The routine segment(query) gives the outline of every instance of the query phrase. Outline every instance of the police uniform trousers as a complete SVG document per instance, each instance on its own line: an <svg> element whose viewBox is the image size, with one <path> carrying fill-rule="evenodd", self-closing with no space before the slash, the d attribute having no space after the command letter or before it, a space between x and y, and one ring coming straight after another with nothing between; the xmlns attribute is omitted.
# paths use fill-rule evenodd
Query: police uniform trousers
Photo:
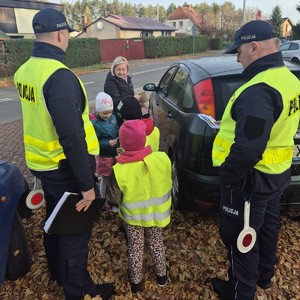
<svg viewBox="0 0 300 300"><path fill-rule="evenodd" d="M96 296L96 288L87 270L88 254L89 250L88 246L91 236L91 230L83 234L48 234L44 233L44 246L50 274L52 280L56 280L62 285L66 300L78 300L83 299L85 293L92 296ZM81 193L70 172L66 172L60 169L55 171L37 172L31 171L34 175L41 179L41 183L43 188L46 204L46 219L49 217L58 201L65 191Z"/></svg>
<svg viewBox="0 0 300 300"><path fill-rule="evenodd" d="M264 186L264 182L256 182L250 195L245 193L240 187L228 187L222 186L220 206L221 213L220 234L223 242L228 249L228 258L230 262L230 267L228 271L229 281L225 284L224 299L250 300L254 299L256 290L256 284L258 280L263 281L271 280L274 274L274 269L276 248L280 226L280 211L279 206L282 195L282 189L279 187ZM240 232L242 231L244 223L244 205L245 201L251 194L250 203L251 203L250 216L250 226L255 229L257 236L256 242L252 249L246 253L241 253L237 248L237 239ZM254 191L257 186L259 190L259 194ZM286 186L288 181L282 185Z"/></svg>

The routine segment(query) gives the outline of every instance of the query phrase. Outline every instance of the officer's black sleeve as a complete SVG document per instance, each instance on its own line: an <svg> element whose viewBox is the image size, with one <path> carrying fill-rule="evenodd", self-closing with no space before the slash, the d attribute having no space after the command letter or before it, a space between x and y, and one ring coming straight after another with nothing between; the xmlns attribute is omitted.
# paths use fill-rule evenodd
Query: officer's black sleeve
<svg viewBox="0 0 300 300"><path fill-rule="evenodd" d="M240 95L232 109L232 116L236 123L234 144L232 145L228 156L220 167L219 173L219 177L222 184L227 185L238 183L261 159L269 139L272 126L279 116L283 107L281 95L275 90L265 84L258 84L247 89Z"/></svg>
<svg viewBox="0 0 300 300"><path fill-rule="evenodd" d="M93 157L88 154L86 141L85 140L85 133L83 125L82 114L85 105L83 93L78 80L74 74L70 70L64 69L60 69L53 74L48 80L43 89L46 103L48 109L59 137L59 141L63 148L68 164L72 170L76 181L82 191L86 191L94 187L94 182L93 175L94 171L93 166Z"/></svg>

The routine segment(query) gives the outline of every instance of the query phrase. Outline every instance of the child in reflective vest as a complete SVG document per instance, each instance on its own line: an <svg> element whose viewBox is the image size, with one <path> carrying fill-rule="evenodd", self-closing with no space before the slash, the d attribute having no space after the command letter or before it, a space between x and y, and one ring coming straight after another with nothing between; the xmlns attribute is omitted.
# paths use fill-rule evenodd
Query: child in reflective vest
<svg viewBox="0 0 300 300"><path fill-rule="evenodd" d="M142 121L145 123L146 127L145 132L146 130L146 146L149 145L150 145L153 151L158 151L160 146L160 132L158 128L159 127L156 127L153 120L150 116L149 114L143 116Z"/></svg>
<svg viewBox="0 0 300 300"><path fill-rule="evenodd" d="M106 197L109 202L117 203L119 206L119 217L123 220L128 242L128 260L131 289L132 294L141 291L142 287L143 255L145 232L149 242L150 253L154 263L154 268L156 275L157 284L161 287L167 283L167 271L165 250L162 233L162 228L168 225L170 221L171 195L172 182L171 173L171 163L166 153L158 151L152 151L151 145L145 146L146 140L146 136L145 123L141 120L130 120L124 122L120 128L119 132L120 140L120 145L123 150L117 158L117 163L113 166L113 170L106 191Z"/></svg>

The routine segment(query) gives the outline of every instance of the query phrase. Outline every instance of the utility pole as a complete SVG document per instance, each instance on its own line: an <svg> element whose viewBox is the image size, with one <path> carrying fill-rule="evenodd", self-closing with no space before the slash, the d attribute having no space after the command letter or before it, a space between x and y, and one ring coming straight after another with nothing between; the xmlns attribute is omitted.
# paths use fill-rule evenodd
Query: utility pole
<svg viewBox="0 0 300 300"><path fill-rule="evenodd" d="M245 5L246 0L243 0L243 16L242 25L246 24L245 23L246 13L245 14L246 11L245 9L246 5L245 7L246 3Z"/></svg>
<svg viewBox="0 0 300 300"><path fill-rule="evenodd" d="M192 46L193 50L193 55L195 52L195 33L196 29L195 24L193 24L192 29L193 42Z"/></svg>

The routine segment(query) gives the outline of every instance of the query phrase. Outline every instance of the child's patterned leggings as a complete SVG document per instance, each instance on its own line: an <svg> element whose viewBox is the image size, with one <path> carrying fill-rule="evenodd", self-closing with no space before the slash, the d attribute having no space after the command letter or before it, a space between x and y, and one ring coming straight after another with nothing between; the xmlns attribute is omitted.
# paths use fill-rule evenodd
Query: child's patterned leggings
<svg viewBox="0 0 300 300"><path fill-rule="evenodd" d="M148 227L135 226L124 223L128 241L128 259L130 279L131 282L137 284L142 280L143 259L144 245L144 237L145 232L149 243L150 252L152 259L154 263L154 268L156 275L161 276L165 276L167 272L166 263L165 247L164 246L162 232L162 228L156 227Z"/></svg>

